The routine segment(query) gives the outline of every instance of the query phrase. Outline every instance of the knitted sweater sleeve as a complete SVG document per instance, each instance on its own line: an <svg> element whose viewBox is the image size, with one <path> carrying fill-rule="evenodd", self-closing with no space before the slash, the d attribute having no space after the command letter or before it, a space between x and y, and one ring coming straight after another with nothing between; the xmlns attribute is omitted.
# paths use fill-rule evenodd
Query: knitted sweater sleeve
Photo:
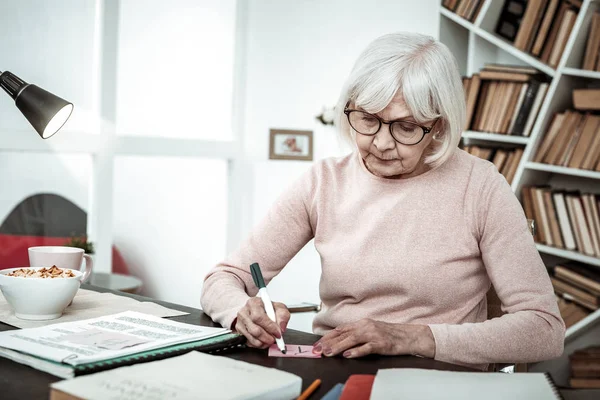
<svg viewBox="0 0 600 400"><path fill-rule="evenodd" d="M310 216L310 207L315 185L315 168L313 167L288 188L273 204L267 214L240 246L224 260L214 267L207 275L204 282L201 297L201 305L204 311L216 322L225 327L230 327L238 312L245 304L250 296L254 296L258 291L253 282L249 267L254 262L259 263L266 283L278 274L295 254L314 236Z"/></svg>
<svg viewBox="0 0 600 400"><path fill-rule="evenodd" d="M479 323L451 324L429 324L434 336L436 345L435 359L447 362L473 364L513 362L525 363L558 357L563 353L565 326L560 314L549 277L529 231L523 210L504 178L494 169L488 168L477 186L476 194L468 197L473 197L471 214L474 233L478 239L482 259L491 282L500 298L505 315Z"/></svg>

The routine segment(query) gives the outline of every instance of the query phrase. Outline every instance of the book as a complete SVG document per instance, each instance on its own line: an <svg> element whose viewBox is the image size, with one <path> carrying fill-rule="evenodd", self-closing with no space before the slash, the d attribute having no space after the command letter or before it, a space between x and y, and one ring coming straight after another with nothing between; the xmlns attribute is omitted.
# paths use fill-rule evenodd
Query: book
<svg viewBox="0 0 600 400"><path fill-rule="evenodd" d="M575 262L569 262L557 265L553 267L554 275L562 280L596 295L600 296L600 273L583 264Z"/></svg>
<svg viewBox="0 0 600 400"><path fill-rule="evenodd" d="M123 398L132 399L269 399L275 400L284 399L295 399L301 392L302 380L299 376L273 368L269 368L229 358L210 355L193 351L186 354L164 360L124 367L72 379L51 383L50 400Z"/></svg>
<svg viewBox="0 0 600 400"><path fill-rule="evenodd" d="M80 321L55 324L42 327L0 332L0 356L64 378L87 374L120 366L170 357L194 350L215 351L245 343L244 337L226 329L200 326L177 322L131 311Z"/></svg>
<svg viewBox="0 0 600 400"><path fill-rule="evenodd" d="M544 204L547 211L549 224L550 226L550 231L552 238L555 247L560 248L564 248L562 236L558 222L557 215L552 197L552 192L549 190L543 190Z"/></svg>
<svg viewBox="0 0 600 400"><path fill-rule="evenodd" d="M557 36L564 16L567 10L569 10L570 6L566 1L561 1L553 21L550 28L550 31L544 44L540 59L542 62L547 63L549 59L555 43L556 43Z"/></svg>
<svg viewBox="0 0 600 400"><path fill-rule="evenodd" d="M539 211L540 215L540 219L537 220L540 231L543 231L543 236L545 239L545 243L550 246L555 246L555 245L551 231L549 219L549 210L547 210L544 200L544 192L548 189L539 187L533 189L534 197L534 204L537 204Z"/></svg>
<svg viewBox="0 0 600 400"><path fill-rule="evenodd" d="M557 302L559 307L559 311L564 322L566 327L569 328L589 315L591 311L590 310L562 297L558 297Z"/></svg>
<svg viewBox="0 0 600 400"><path fill-rule="evenodd" d="M575 23L577 16L577 12L571 9L570 9L565 12L559 30L556 37L556 41L554 44L548 60L548 64L553 68L557 67L559 63L573 27Z"/></svg>
<svg viewBox="0 0 600 400"><path fill-rule="evenodd" d="M556 14L556 12L560 3L560 0L550 0L548 4L545 12L537 35L531 50L531 54L537 57L541 54L542 49L548 35L550 31L550 28Z"/></svg>
<svg viewBox="0 0 600 400"><path fill-rule="evenodd" d="M592 310L597 310L600 304L599 301L599 296L590 293L576 287L570 284L555 277L550 277L554 289L556 293L563 295L570 300L574 301Z"/></svg>
<svg viewBox="0 0 600 400"><path fill-rule="evenodd" d="M530 136L531 131L533 127L534 123L537 118L539 111L548 89L549 85L546 83L542 83L539 88L531 107L529 114L527 117L525 125L521 134L526 137Z"/></svg>
<svg viewBox="0 0 600 400"><path fill-rule="evenodd" d="M580 167L582 169L593 170L596 164L600 158L600 125L599 125L593 135L593 140L592 138L591 144L584 156L582 163Z"/></svg>
<svg viewBox="0 0 600 400"><path fill-rule="evenodd" d="M371 395L371 391L375 377L374 375L366 374L352 374L347 380L341 393L340 400L369 400Z"/></svg>
<svg viewBox="0 0 600 400"><path fill-rule="evenodd" d="M565 113L555 113L554 116L544 137L541 145L538 150L534 159L534 162L540 163L544 161L546 155L552 146L558 134L561 131L561 127L565 119L566 115Z"/></svg>
<svg viewBox="0 0 600 400"><path fill-rule="evenodd" d="M600 89L574 89L572 92L572 96L574 108L580 110L592 110L596 111L600 110Z"/></svg>
<svg viewBox="0 0 600 400"><path fill-rule="evenodd" d="M520 82L527 82L532 79L532 75L527 73L520 73L509 71L502 71L490 70L482 69L479 74L481 80L507 81Z"/></svg>
<svg viewBox="0 0 600 400"><path fill-rule="evenodd" d="M583 194L581 197L583 207L586 221L587 221L592 243L592 247L594 252L594 256L600 257L600 238L598 228L600 225L600 221L598 221L598 211L596 205L595 196L591 194Z"/></svg>
<svg viewBox="0 0 600 400"><path fill-rule="evenodd" d="M581 196L573 196L575 216L577 221L578 229L581 233L581 238L583 247L580 251L587 255L594 256L594 251L591 237L590 228L589 224L584 211Z"/></svg>
<svg viewBox="0 0 600 400"><path fill-rule="evenodd" d="M468 88L467 101L466 99L467 113L466 125L467 129L470 126L473 116L480 88L481 80L478 74L474 74L470 80Z"/></svg>
<svg viewBox="0 0 600 400"><path fill-rule="evenodd" d="M479 398L489 400L509 399L513 400L548 399L562 399L550 375L545 373L517 373L513 374L499 373L480 373L445 371L405 368L381 369L377 372L373 385L371 396L371 400L382 400L392 398L409 400L418 399L436 400L441 399L449 400L458 399L475 399Z"/></svg>
<svg viewBox="0 0 600 400"><path fill-rule="evenodd" d="M583 67L582 68L586 70L595 70L596 63L600 49L600 12L595 12L592 17L592 19L589 34L587 40L586 47L584 55Z"/></svg>
<svg viewBox="0 0 600 400"><path fill-rule="evenodd" d="M524 98L520 108L519 107L518 113L513 126L513 130L509 134L516 135L521 135L524 129L527 122L527 119L535 101L536 96L540 86L540 82L536 80L532 80L529 84L527 91L524 96Z"/></svg>
<svg viewBox="0 0 600 400"><path fill-rule="evenodd" d="M322 400L339 400L340 397L344 388L344 384L340 383L338 383L332 387L321 399Z"/></svg>
<svg viewBox="0 0 600 400"><path fill-rule="evenodd" d="M531 67L516 65L500 64L490 63L486 63L483 69L490 71L496 71L516 73L535 75L539 75L540 71L535 68Z"/></svg>
<svg viewBox="0 0 600 400"><path fill-rule="evenodd" d="M577 251L583 252L583 242L581 230L579 224L577 220L574 203L575 201L574 199L579 196L576 194L567 192L565 195L565 200L569 217L570 225L572 228L574 234Z"/></svg>
<svg viewBox="0 0 600 400"><path fill-rule="evenodd" d="M594 137L600 126L600 116L588 114L585 121L581 134L573 152L573 154L568 164L568 167L573 168L581 168L583 164L586 154L591 147Z"/></svg>
<svg viewBox="0 0 600 400"><path fill-rule="evenodd" d="M563 238L564 247L568 250L576 250L575 240L569 219L569 217L565 200L563 192L554 192L553 195L553 199L559 225L561 233L561 237Z"/></svg>
<svg viewBox="0 0 600 400"><path fill-rule="evenodd" d="M567 142L575 130L581 119L581 114L570 111L566 111L564 120L560 127L559 131L556 135L550 148L542 161L549 164L558 164L559 161L564 153Z"/></svg>
<svg viewBox="0 0 600 400"><path fill-rule="evenodd" d="M539 27L547 1L548 0L529 0L527 3L525 12L521 20L518 31L513 44L518 49L527 52L530 50L534 37Z"/></svg>
<svg viewBox="0 0 600 400"><path fill-rule="evenodd" d="M557 165L564 166L568 166L574 151L577 143L582 133L585 123L587 116L585 115L579 114L579 118L577 122L571 135L567 137L567 139L562 152L556 163Z"/></svg>
<svg viewBox="0 0 600 400"><path fill-rule="evenodd" d="M516 101L514 109L511 112L510 122L505 132L509 135L514 129L514 125L520 109L523 103L523 101L528 90L529 85L525 83L522 85Z"/></svg>

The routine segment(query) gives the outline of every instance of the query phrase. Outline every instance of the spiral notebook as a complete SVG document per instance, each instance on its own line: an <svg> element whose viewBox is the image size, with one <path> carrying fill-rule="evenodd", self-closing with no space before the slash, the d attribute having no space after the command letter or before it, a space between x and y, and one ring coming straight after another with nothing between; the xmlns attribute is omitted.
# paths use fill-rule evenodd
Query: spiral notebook
<svg viewBox="0 0 600 400"><path fill-rule="evenodd" d="M440 400L467 399L474 399L499 400L562 399L561 395L548 373L492 373L462 372L414 369L383 369L378 371L374 381L370 400L382 400L392 398L399 398L407 400L418 399Z"/></svg>
<svg viewBox="0 0 600 400"><path fill-rule="evenodd" d="M131 311L108 316L27 329L0 332L0 356L64 378L87 374L112 368L168 358L195 350L203 352L216 352L241 345L245 342L245 338L226 329L200 326L173 321Z"/></svg>

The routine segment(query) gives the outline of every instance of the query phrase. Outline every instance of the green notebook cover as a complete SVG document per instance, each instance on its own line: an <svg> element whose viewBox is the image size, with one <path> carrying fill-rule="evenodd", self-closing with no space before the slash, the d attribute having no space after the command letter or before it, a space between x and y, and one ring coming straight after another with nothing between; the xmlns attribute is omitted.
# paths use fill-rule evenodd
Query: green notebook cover
<svg viewBox="0 0 600 400"><path fill-rule="evenodd" d="M100 371L139 363L159 360L183 354L194 350L209 353L214 353L237 347L244 344L246 340L244 336L234 333L228 333L223 335L187 343L178 344L158 349L150 350L115 358L107 360L73 366L75 376L83 375Z"/></svg>

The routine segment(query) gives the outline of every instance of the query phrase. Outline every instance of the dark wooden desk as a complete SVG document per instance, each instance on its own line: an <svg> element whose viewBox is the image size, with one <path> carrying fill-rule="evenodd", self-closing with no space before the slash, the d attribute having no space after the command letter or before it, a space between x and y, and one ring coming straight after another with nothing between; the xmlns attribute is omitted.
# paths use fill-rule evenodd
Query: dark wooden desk
<svg viewBox="0 0 600 400"><path fill-rule="evenodd" d="M464 367L427 359L410 356L391 357L377 356L371 356L360 359L329 358L313 359L269 358L266 350L262 350L247 348L242 348L220 353L226 356L239 360L287 371L303 378L303 391L317 378L322 379L322 384L310 399L319 399L336 384L345 382L350 374L375 374L380 368L417 368L462 371L474 371ZM62 379L0 357L0 396L3 400L16 399L49 399L49 384ZM160 301L154 302L170 308L189 312L189 315L172 318L173 320L197 325L210 326L217 326L201 310ZM290 330L283 335L287 343L302 344L313 344L319 336L298 331ZM84 284L83 288L122 295L146 301L153 300L142 296L113 291ZM0 322L0 332L17 328Z"/></svg>

